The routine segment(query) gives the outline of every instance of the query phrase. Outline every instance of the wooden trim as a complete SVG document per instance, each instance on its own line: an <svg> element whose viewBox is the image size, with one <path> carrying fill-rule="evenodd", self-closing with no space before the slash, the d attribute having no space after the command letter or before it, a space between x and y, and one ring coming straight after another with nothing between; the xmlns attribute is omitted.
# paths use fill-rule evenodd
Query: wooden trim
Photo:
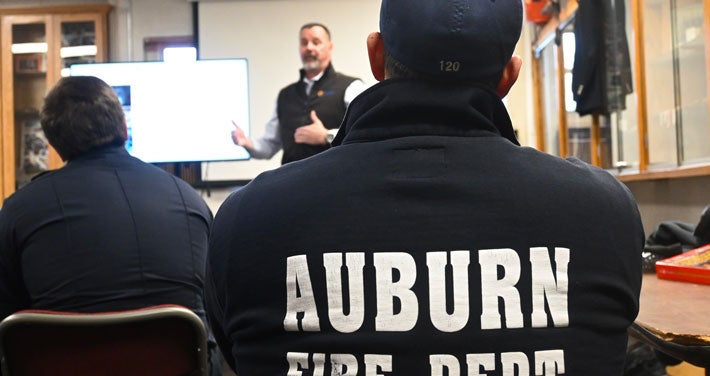
<svg viewBox="0 0 710 376"><path fill-rule="evenodd" d="M61 44L61 25L52 17L48 17L46 36L46 42L49 47L47 53L47 74L45 82L46 90L49 91L60 78L61 74L59 69L61 62L60 52L59 48ZM50 145L48 145L48 149L49 153L48 158L48 169L54 169L60 167L62 162L55 149ZM52 46L56 46L56 48L52 48Z"/></svg>
<svg viewBox="0 0 710 376"><path fill-rule="evenodd" d="M578 0L569 0L558 16L554 17L546 24L542 28L538 33L532 48L533 90L535 105L535 121L537 148L542 151L546 151L546 145L543 102L541 65L539 61L541 52L550 42L554 41L559 29L566 27L572 20L578 8ZM558 84L558 110L559 132L558 137L560 156L565 157L569 153L568 149L567 118L564 91L564 59L561 46L558 46L557 68Z"/></svg>
<svg viewBox="0 0 710 376"><path fill-rule="evenodd" d="M653 180L670 179L706 176L710 176L710 165L705 165L703 166L697 166L674 168L653 171L649 171L636 173L615 175L622 182L647 181Z"/></svg>
<svg viewBox="0 0 710 376"><path fill-rule="evenodd" d="M113 6L107 3L108 4L93 4L71 5L39 6L17 7L16 6L4 7L0 6L0 15L18 15L16 14L29 15L35 14L44 15L64 14L83 13L91 13L98 12L107 15Z"/></svg>
<svg viewBox="0 0 710 376"><path fill-rule="evenodd" d="M556 69L557 75L558 103L558 120L559 124L558 128L559 150L560 157L565 158L567 157L569 152L568 144L568 129L566 105L565 84L565 71L563 46L561 42L557 47L557 65Z"/></svg>
<svg viewBox="0 0 710 376"><path fill-rule="evenodd" d="M546 24L540 30L538 34L535 42L532 47L533 54L535 58L539 58L542 52L548 45L554 41L560 21L557 19L553 18Z"/></svg>
<svg viewBox="0 0 710 376"><path fill-rule="evenodd" d="M534 50L531 62L533 91L534 111L534 125L536 132L536 141L537 149L543 151L545 150L545 134L543 112L544 114L543 103L542 85L541 74L541 67L540 60L534 56Z"/></svg>
<svg viewBox="0 0 710 376"><path fill-rule="evenodd" d="M0 160L0 172L2 185L0 187L0 198L4 198L10 195L14 191L15 181L15 155L13 114L12 114L14 105L11 94L13 90L13 69L12 54L8 53L11 49L11 24L6 17L0 17L0 67L8 69L2 69L0 73L0 94L2 101L0 116Z"/></svg>
<svg viewBox="0 0 710 376"><path fill-rule="evenodd" d="M2 165L3 185L0 189L4 198L15 192L16 180L16 166L15 129L14 81L13 56L11 52L12 38L12 25L42 23L49 26L50 16L38 14L24 15L6 15L0 14L1 23L0 30L0 58L2 66L12 68L2 70L0 91L2 95L2 113L0 119L0 124L2 139ZM50 34L50 29L46 26L45 33Z"/></svg>
<svg viewBox="0 0 710 376"><path fill-rule="evenodd" d="M710 86L710 1L703 1L703 25L705 45L705 59L706 91ZM710 119L710 101L708 101L708 119ZM706 92L706 99L710 93ZM708 370L709 376L710 376L710 368ZM710 140L710 133L708 138Z"/></svg>
<svg viewBox="0 0 710 376"><path fill-rule="evenodd" d="M632 15L633 27L636 33L635 50L635 65L637 108L638 128L639 160L639 171L643 173L647 171L649 163L648 136L647 101L646 74L645 45L642 0L632 0Z"/></svg>
<svg viewBox="0 0 710 376"><path fill-rule="evenodd" d="M563 28L569 23L579 7L578 0L569 0L558 16L553 18L541 28L533 45L534 57L539 57L540 52L551 42L555 39L558 29Z"/></svg>
<svg viewBox="0 0 710 376"><path fill-rule="evenodd" d="M591 163L596 166L601 167L601 158L600 154L601 148L600 116L600 115L596 113L592 115L592 122L590 132L590 145Z"/></svg>

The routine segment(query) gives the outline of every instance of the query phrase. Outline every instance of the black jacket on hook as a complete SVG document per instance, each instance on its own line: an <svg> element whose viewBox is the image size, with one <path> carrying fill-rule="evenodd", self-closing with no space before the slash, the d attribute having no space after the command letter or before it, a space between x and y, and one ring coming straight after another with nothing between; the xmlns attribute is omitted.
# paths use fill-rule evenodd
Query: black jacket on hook
<svg viewBox="0 0 710 376"><path fill-rule="evenodd" d="M627 39L625 29L625 8L623 0L607 0L599 1L579 0L579 6L575 18L575 37L576 47L573 71L572 87L574 99L577 103L576 111L581 115L594 114L606 114L626 108L625 97L633 91L632 74Z"/></svg>

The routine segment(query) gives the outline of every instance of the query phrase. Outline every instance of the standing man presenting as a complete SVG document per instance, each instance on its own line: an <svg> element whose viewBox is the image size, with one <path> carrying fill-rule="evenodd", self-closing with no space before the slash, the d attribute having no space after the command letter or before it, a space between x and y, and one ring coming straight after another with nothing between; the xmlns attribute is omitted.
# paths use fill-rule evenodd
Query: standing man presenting
<svg viewBox="0 0 710 376"><path fill-rule="evenodd" d="M306 158L328 149L340 125L348 104L367 87L361 80L336 72L330 62L333 48L329 29L321 23L310 23L301 27L299 36L300 40L299 50L303 66L300 72L300 80L282 89L278 96L275 110L266 125L264 135L258 139L249 139L236 123L232 138L235 144L245 147L255 159L269 159L283 148L282 164Z"/></svg>
<svg viewBox="0 0 710 376"><path fill-rule="evenodd" d="M622 374L627 342L627 330L638 314L644 232L635 200L627 188L611 174L574 158L563 159L519 144L502 100L516 80L523 61L513 54L524 21L522 0L382 0L379 31L368 35L367 45L372 73L380 81L353 100L331 149L310 158L263 173L224 202L216 216L211 234L205 284L208 315L223 353L238 375L476 375L605 376Z"/></svg>

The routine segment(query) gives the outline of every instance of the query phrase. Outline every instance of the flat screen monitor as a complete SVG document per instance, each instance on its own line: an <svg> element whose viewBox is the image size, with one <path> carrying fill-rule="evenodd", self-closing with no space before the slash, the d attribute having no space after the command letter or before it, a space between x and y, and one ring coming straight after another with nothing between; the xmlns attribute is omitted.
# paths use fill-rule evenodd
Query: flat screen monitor
<svg viewBox="0 0 710 376"><path fill-rule="evenodd" d="M230 136L236 122L249 136L250 124L248 86L248 65L246 59L221 59L217 60L200 60L189 62L137 62L115 63L75 64L70 67L70 76L96 76L114 88L121 102L126 116L129 138L125 146L130 154L148 163L228 161L247 160L251 157L245 148L234 145Z"/></svg>

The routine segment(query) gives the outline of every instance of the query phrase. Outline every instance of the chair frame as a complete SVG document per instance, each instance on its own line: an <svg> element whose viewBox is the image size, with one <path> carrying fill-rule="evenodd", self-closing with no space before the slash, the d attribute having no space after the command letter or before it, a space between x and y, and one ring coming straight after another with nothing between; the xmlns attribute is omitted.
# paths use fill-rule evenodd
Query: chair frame
<svg viewBox="0 0 710 376"><path fill-rule="evenodd" d="M629 335L641 341L666 354L691 364L706 369L706 375L710 376L710 346L699 344L688 344L676 343L664 340L661 336L655 334L645 327L634 322L628 330Z"/></svg>
<svg viewBox="0 0 710 376"><path fill-rule="evenodd" d="M177 319L184 322L190 326L197 341L195 352L195 361L199 368L199 375L208 375L208 358L207 335L204 323L194 312L182 306L169 304L124 311L89 313L77 313L58 311L34 310L25 310L14 313L0 322L0 358L2 362L1 375L6 376L13 376L12 369L12 360L7 359L8 349L7 336L14 332L19 333L29 325L55 328L70 329L65 327L71 327L84 329L94 327L98 330L101 328L129 326L135 324L143 325L165 319Z"/></svg>

